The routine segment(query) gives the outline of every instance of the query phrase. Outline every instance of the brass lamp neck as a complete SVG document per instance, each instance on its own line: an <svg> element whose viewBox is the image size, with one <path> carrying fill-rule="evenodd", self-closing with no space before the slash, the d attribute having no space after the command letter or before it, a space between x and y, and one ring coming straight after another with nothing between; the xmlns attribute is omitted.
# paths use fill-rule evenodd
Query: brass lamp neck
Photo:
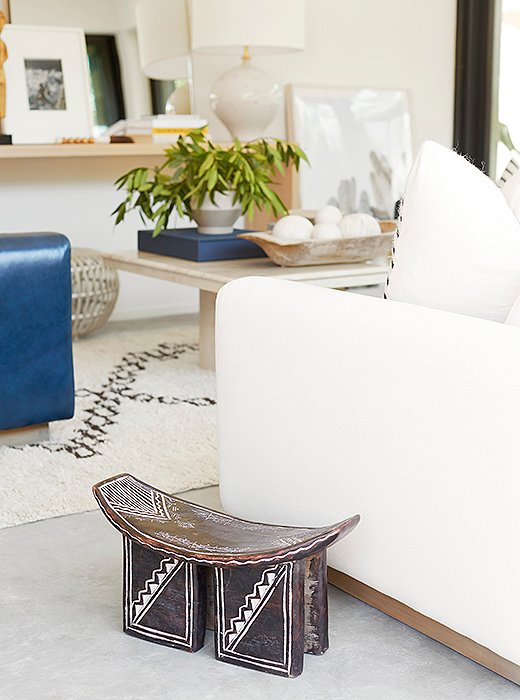
<svg viewBox="0 0 520 700"><path fill-rule="evenodd" d="M245 45L244 48L242 58L243 61L249 61L251 58L249 47L249 46Z"/></svg>

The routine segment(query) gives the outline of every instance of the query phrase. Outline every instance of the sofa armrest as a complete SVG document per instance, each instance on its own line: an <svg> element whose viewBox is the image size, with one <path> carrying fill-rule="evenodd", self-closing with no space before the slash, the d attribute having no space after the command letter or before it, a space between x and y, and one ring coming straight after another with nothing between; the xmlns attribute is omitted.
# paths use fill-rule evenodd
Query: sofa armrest
<svg viewBox="0 0 520 700"><path fill-rule="evenodd" d="M353 537L331 549L330 563L335 567L520 663L520 562L515 554L520 535L520 477L518 431L520 416L520 329L426 308L281 281L249 278L227 284L219 294L217 309L217 365L221 498L226 509L238 516L267 521L320 526L360 511L363 520ZM508 635L496 633L506 619L512 632Z"/></svg>

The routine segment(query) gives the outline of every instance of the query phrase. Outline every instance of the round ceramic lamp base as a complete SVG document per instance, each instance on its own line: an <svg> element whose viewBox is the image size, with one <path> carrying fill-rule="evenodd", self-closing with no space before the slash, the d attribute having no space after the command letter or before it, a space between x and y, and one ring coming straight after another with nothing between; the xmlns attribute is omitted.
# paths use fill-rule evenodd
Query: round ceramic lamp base
<svg viewBox="0 0 520 700"><path fill-rule="evenodd" d="M213 110L232 135L242 141L247 141L259 138L272 120L281 103L281 89L267 74L251 65L251 60L244 58L241 65L224 73L215 83L210 94L210 103Z"/></svg>

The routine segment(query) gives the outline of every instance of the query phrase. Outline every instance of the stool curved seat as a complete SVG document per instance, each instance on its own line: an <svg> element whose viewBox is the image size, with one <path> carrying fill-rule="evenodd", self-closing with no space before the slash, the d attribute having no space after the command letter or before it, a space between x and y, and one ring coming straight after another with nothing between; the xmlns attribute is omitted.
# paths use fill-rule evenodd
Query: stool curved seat
<svg viewBox="0 0 520 700"><path fill-rule="evenodd" d="M323 550L352 531L360 520L359 514L328 527L312 528L273 525L250 522L209 509L170 495L151 486L128 474L121 474L96 484L93 488L93 493L107 519L127 537L145 547L169 554L184 561L219 567L234 567L258 564L280 563L307 558Z"/></svg>

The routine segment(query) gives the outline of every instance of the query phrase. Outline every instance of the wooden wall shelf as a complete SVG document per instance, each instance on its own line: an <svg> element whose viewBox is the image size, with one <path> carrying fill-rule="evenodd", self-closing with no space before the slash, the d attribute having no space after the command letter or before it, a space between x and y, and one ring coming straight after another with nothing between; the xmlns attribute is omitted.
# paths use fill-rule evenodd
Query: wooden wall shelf
<svg viewBox="0 0 520 700"><path fill-rule="evenodd" d="M161 156L167 147L165 144L142 143L126 143L124 144L54 144L32 145L14 145L0 146L0 159L19 159L79 157L102 157Z"/></svg>

